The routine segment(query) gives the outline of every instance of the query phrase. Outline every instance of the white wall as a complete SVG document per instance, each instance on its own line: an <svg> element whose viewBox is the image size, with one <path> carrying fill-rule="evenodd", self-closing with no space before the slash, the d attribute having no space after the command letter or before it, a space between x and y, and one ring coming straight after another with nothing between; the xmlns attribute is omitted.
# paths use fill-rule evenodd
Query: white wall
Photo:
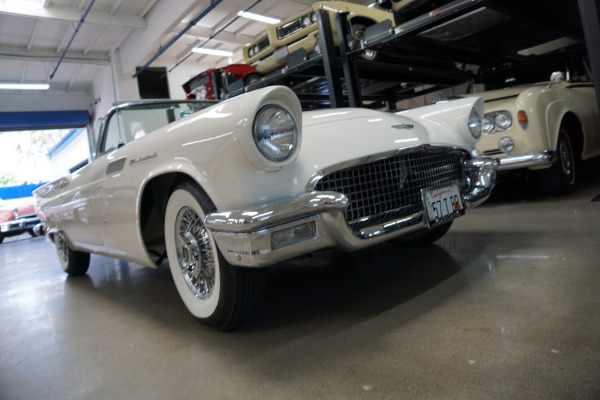
<svg viewBox="0 0 600 400"><path fill-rule="evenodd" d="M68 174L70 169L84 160L88 159L89 155L88 140L85 128L67 147L62 150L51 159L50 158L51 171L52 175L51 180L57 179Z"/></svg>

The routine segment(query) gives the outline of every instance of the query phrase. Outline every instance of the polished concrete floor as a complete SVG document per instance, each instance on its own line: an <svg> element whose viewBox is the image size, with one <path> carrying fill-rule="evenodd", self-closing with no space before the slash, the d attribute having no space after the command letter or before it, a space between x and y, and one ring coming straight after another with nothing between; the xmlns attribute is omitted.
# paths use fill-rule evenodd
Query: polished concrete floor
<svg viewBox="0 0 600 400"><path fill-rule="evenodd" d="M600 201L593 201L600 193L600 167L588 168L575 194L558 198L540 198L529 186L511 182L500 185L491 201L456 221L449 233L435 245L412 250L387 244L349 255L330 250L268 270L268 294L261 315L252 323L236 332L220 333L203 326L188 314L179 298L167 268L155 270L95 255L87 277L67 278L59 267L52 244L44 238L16 238L0 244L0 399L526 399L600 399Z"/></svg>

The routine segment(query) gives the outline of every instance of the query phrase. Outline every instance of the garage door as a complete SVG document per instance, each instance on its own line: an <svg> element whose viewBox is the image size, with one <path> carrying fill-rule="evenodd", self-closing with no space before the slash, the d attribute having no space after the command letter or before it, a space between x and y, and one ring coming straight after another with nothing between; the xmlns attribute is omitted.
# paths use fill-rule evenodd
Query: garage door
<svg viewBox="0 0 600 400"><path fill-rule="evenodd" d="M0 131L34 130L45 129L54 129L73 128L86 126L89 122L90 118L89 114L87 110L71 110L67 111L49 111L27 112L0 112Z"/></svg>

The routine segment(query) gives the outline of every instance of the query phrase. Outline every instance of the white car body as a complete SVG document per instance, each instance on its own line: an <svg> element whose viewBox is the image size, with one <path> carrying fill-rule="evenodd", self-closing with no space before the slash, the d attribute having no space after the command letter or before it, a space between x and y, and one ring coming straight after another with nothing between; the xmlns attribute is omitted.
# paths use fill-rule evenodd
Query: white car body
<svg viewBox="0 0 600 400"><path fill-rule="evenodd" d="M70 175L37 190L38 208L45 221L49 235L56 241L64 270L74 274L86 273L88 267L72 270L72 257L95 252L155 268L157 255L167 252L172 270L179 261L169 242L169 209L174 187L183 180L199 189L215 209L198 209L203 231L210 240L217 264L253 267L270 265L289 258L328 247L336 247L351 250L367 246L402 235L428 231L434 225L426 217L423 205L408 218L404 217L371 226L353 234L346 223L344 211L352 201L346 194L328 190L316 191L315 186L320 178L333 171L350 166L380 161L396 155L426 149L452 153L453 157L460 157L460 188L464 209L477 205L487 198L494 184L495 166L485 160L471 160L476 140L467 127L467 118L482 114L482 101L474 98L412 110L399 115L363 109L334 109L302 113L298 99L290 89L283 87L268 87L216 104L108 151L99 150L91 163ZM260 110L274 104L287 111L299 126L297 146L292 156L280 162L269 160L259 151L253 136L253 122ZM212 313L194 309L198 294L186 300L186 286L174 277L185 303L193 314L202 319ZM198 253L198 241L190 239L178 258L187 257L189 247ZM275 249L275 236L284 229L283 245ZM226 323L207 321L223 330L234 325ZM303 229L308 229L310 237L296 238Z"/></svg>
<svg viewBox="0 0 600 400"><path fill-rule="evenodd" d="M495 158L500 162L499 171L523 168L542 169L550 170L554 165L557 173L546 181L549 194L560 194L572 189L575 179L575 162L600 155L600 118L594 85L590 83L571 83L563 81L556 75L557 81L552 84L547 82L472 94L484 99L486 117L501 111L508 111L512 118L512 124L506 129L498 129L483 135L476 147L481 154ZM559 167L563 169L569 183L552 189L553 182L561 180ZM568 137L568 142L558 143L561 135ZM513 146L506 148L501 144L500 139ZM542 170L539 174L543 178L545 174ZM519 114L523 120L519 123Z"/></svg>

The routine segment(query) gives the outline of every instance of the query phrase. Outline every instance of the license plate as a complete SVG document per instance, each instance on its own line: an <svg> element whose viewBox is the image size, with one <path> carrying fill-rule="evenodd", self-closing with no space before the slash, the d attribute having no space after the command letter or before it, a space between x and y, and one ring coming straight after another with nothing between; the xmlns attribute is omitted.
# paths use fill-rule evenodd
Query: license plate
<svg viewBox="0 0 600 400"><path fill-rule="evenodd" d="M275 62L278 62L284 60L288 54L288 52L287 47L283 47L274 51L273 55L274 57Z"/></svg>
<svg viewBox="0 0 600 400"><path fill-rule="evenodd" d="M445 187L433 189L426 189L422 190L422 196L428 218L428 222L429 226L434 226L446 222L464 214L463 204L458 185L452 183L452 185Z"/></svg>

